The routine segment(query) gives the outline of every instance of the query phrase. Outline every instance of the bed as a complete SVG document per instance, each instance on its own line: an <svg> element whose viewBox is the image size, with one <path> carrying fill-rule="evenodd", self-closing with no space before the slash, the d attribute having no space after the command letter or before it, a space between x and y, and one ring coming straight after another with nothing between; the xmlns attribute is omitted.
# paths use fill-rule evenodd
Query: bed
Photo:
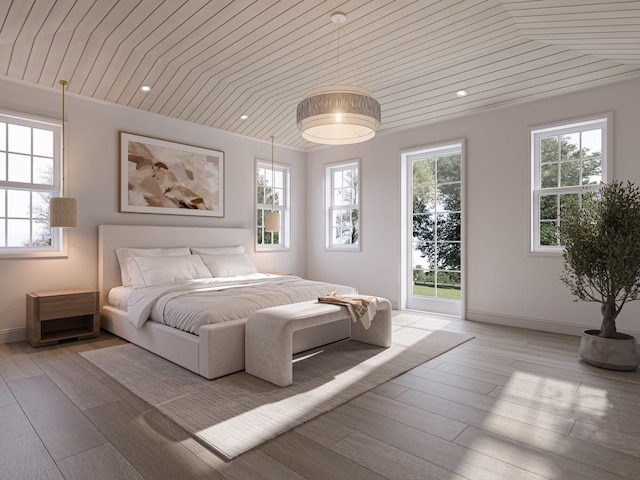
<svg viewBox="0 0 640 480"><path fill-rule="evenodd" d="M99 286L101 326L108 331L206 378L211 379L244 370L244 334L246 319L255 309L313 299L302 297L335 290L343 294L356 293L351 287L314 282L287 275L252 274L242 277L191 280L186 288L178 284L154 286L135 289L121 287L125 281L116 251L120 254L124 249L164 249L191 248L195 251L206 253L210 250L194 250L198 248L216 250L239 249L245 251L250 259L253 242L252 230L239 228L174 227L123 225L99 225ZM293 345L295 353L347 338L351 333L348 319L297 332L294 336ZM206 301L207 292L224 298L224 302L241 307L235 314L221 314L224 321L210 320L218 314L218 307L209 306L206 312L193 311L187 314L182 311L186 304L197 305ZM176 310L177 320L148 320L151 311L155 315ZM160 260L135 258L142 268ZM195 260L210 260L214 257L219 260L224 257L203 255L198 259L181 258ZM219 270L219 264L212 266L209 262L210 271ZM144 308L138 306L143 297Z"/></svg>

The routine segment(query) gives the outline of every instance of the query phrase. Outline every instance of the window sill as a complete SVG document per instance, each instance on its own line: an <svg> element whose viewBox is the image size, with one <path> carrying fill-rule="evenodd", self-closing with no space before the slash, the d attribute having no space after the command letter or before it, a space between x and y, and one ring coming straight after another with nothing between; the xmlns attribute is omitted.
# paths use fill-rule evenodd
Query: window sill
<svg viewBox="0 0 640 480"><path fill-rule="evenodd" d="M34 259L57 258L68 258L68 252L26 252L0 252L0 259Z"/></svg>
<svg viewBox="0 0 640 480"><path fill-rule="evenodd" d="M561 257L563 254L564 250L563 249L559 249L557 250L530 250L528 253L529 256L540 257Z"/></svg>
<svg viewBox="0 0 640 480"><path fill-rule="evenodd" d="M289 247L255 247L255 252L257 253L270 252L281 252L290 251L293 249Z"/></svg>

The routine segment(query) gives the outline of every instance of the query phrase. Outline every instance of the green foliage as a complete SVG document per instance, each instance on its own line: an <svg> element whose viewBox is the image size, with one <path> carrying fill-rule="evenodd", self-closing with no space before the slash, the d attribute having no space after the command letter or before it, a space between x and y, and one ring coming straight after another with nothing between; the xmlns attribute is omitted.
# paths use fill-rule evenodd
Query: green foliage
<svg viewBox="0 0 640 480"><path fill-rule="evenodd" d="M580 148L580 139L577 133L569 136L554 136L541 139L540 145L541 151L540 155L541 163L541 188L552 188L594 184L601 175L601 154L600 147L594 151L587 147Z"/></svg>
<svg viewBox="0 0 640 480"><path fill-rule="evenodd" d="M425 259L425 269L457 270L461 268L461 249L460 245L461 235L461 188L460 181L461 175L460 154L427 158L413 163L413 237L416 249L420 251ZM437 229L438 243L435 243L435 233Z"/></svg>
<svg viewBox="0 0 640 480"><path fill-rule="evenodd" d="M603 319L600 336L612 338L617 337L615 320L626 302L637 300L640 293L640 188L629 182L616 181L608 184L603 184L599 192L581 206L569 208L562 217L560 228L560 238L565 247L564 255L564 270L561 275L561 279L579 300L597 302L601 304Z"/></svg>
<svg viewBox="0 0 640 480"><path fill-rule="evenodd" d="M257 181L257 203L261 205L269 205L273 204L278 205L280 204L280 198L277 188L272 188L270 184L266 181L264 175L259 174Z"/></svg>
<svg viewBox="0 0 640 480"><path fill-rule="evenodd" d="M265 211L270 210L272 205L280 205L280 198L279 189L271 186L271 169L266 169L258 168L257 189L257 202L259 206L257 212L258 227L256 231L257 239L257 244L262 245L280 245L280 232L264 232L264 220L263 215ZM280 175L277 171L275 175ZM264 176L267 175L268 179Z"/></svg>
<svg viewBox="0 0 640 480"><path fill-rule="evenodd" d="M596 185L600 180L602 171L601 164L601 145L580 138L582 134L575 133L570 135L551 136L541 139L540 145L541 151L540 180L542 189L555 189L561 187L576 187L590 185ZM576 208L584 201L589 192L578 193L545 193L540 196L540 210L539 241L541 246L556 246L561 245L559 234L559 226L567 208ZM592 146L579 148L583 141Z"/></svg>
<svg viewBox="0 0 640 480"><path fill-rule="evenodd" d="M414 284L412 291L414 296L456 300L461 300L461 291L460 286L438 286L437 293L435 286L431 285Z"/></svg>

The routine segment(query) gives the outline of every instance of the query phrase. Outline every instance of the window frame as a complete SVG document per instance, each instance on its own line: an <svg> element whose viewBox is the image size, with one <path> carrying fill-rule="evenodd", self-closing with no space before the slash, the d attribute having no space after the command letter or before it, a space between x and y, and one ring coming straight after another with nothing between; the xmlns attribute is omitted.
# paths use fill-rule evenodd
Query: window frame
<svg viewBox="0 0 640 480"><path fill-rule="evenodd" d="M264 227L259 224L259 217L258 210L266 211L272 208L272 204L258 204L258 187L259 169L264 168L271 176L271 161L256 159L255 161L254 196L255 194L254 223L255 233L254 238L255 252L280 251L291 250L290 188L291 182L291 169L290 165L274 162L273 164L275 172L279 171L283 173L283 183L282 200L279 205L275 205L274 210L280 211L281 220L280 231L280 238L281 242L277 244L264 244L258 243L258 239L259 229Z"/></svg>
<svg viewBox="0 0 640 480"><path fill-rule="evenodd" d="M361 251L362 241L362 184L361 163L360 158L325 164L324 200L325 218L325 234L324 249L328 251ZM347 208L358 211L358 220L357 224L358 234L357 242L348 244L333 243L333 214L334 210ZM334 198L332 194L334 189L333 178L333 173L337 171L353 170L354 166L357 171L357 179L358 185L356 193L356 202L350 204L334 205Z"/></svg>
<svg viewBox="0 0 640 480"><path fill-rule="evenodd" d="M607 183L612 176L612 170L609 160L611 156L612 114L609 113L540 126L531 127L529 137L530 149L530 229L529 250L530 254L541 255L547 254L556 256L562 254L564 250L564 245L540 245L540 225L541 221L540 202L541 196L548 194L577 194L581 195L585 192L597 192L600 188L600 183L595 184L560 187L541 187L541 156L540 139L555 136L574 134L601 128L602 132L601 157L601 183Z"/></svg>
<svg viewBox="0 0 640 480"><path fill-rule="evenodd" d="M0 135L5 135L5 151L8 155L9 151L8 139L9 135L9 124L44 130L53 131L53 168L51 185L34 183L32 177L31 182L18 182L8 180L8 172L9 164L7 155L5 163L5 180L0 180L0 189L4 190L5 196L7 190L16 190L27 191L31 193L47 193L54 197L61 196L63 188L63 172L64 168L62 154L62 124L60 120L1 109L0 114L0 122L7 125L4 131L0 131ZM51 232L51 246L30 246L26 247L6 246L0 246L0 258L67 257L68 253L67 236L63 229L53 228ZM29 154L32 162L35 155L32 148ZM10 217L4 216L0 221L6 222ZM31 211L29 219L33 222L34 218ZM5 236L4 242L9 238ZM33 177L33 167L31 171ZM5 235L9 233L5 230Z"/></svg>

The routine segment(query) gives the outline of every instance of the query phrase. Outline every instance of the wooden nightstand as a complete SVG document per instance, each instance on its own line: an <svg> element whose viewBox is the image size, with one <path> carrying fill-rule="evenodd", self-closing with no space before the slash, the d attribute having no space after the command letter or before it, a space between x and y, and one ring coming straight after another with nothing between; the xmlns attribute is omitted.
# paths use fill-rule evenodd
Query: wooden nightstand
<svg viewBox="0 0 640 480"><path fill-rule="evenodd" d="M99 302L98 291L89 289L64 290L35 292L28 293L26 297L27 322L27 342L34 347L55 344L64 339L95 337L99 335L100 324L99 315Z"/></svg>

